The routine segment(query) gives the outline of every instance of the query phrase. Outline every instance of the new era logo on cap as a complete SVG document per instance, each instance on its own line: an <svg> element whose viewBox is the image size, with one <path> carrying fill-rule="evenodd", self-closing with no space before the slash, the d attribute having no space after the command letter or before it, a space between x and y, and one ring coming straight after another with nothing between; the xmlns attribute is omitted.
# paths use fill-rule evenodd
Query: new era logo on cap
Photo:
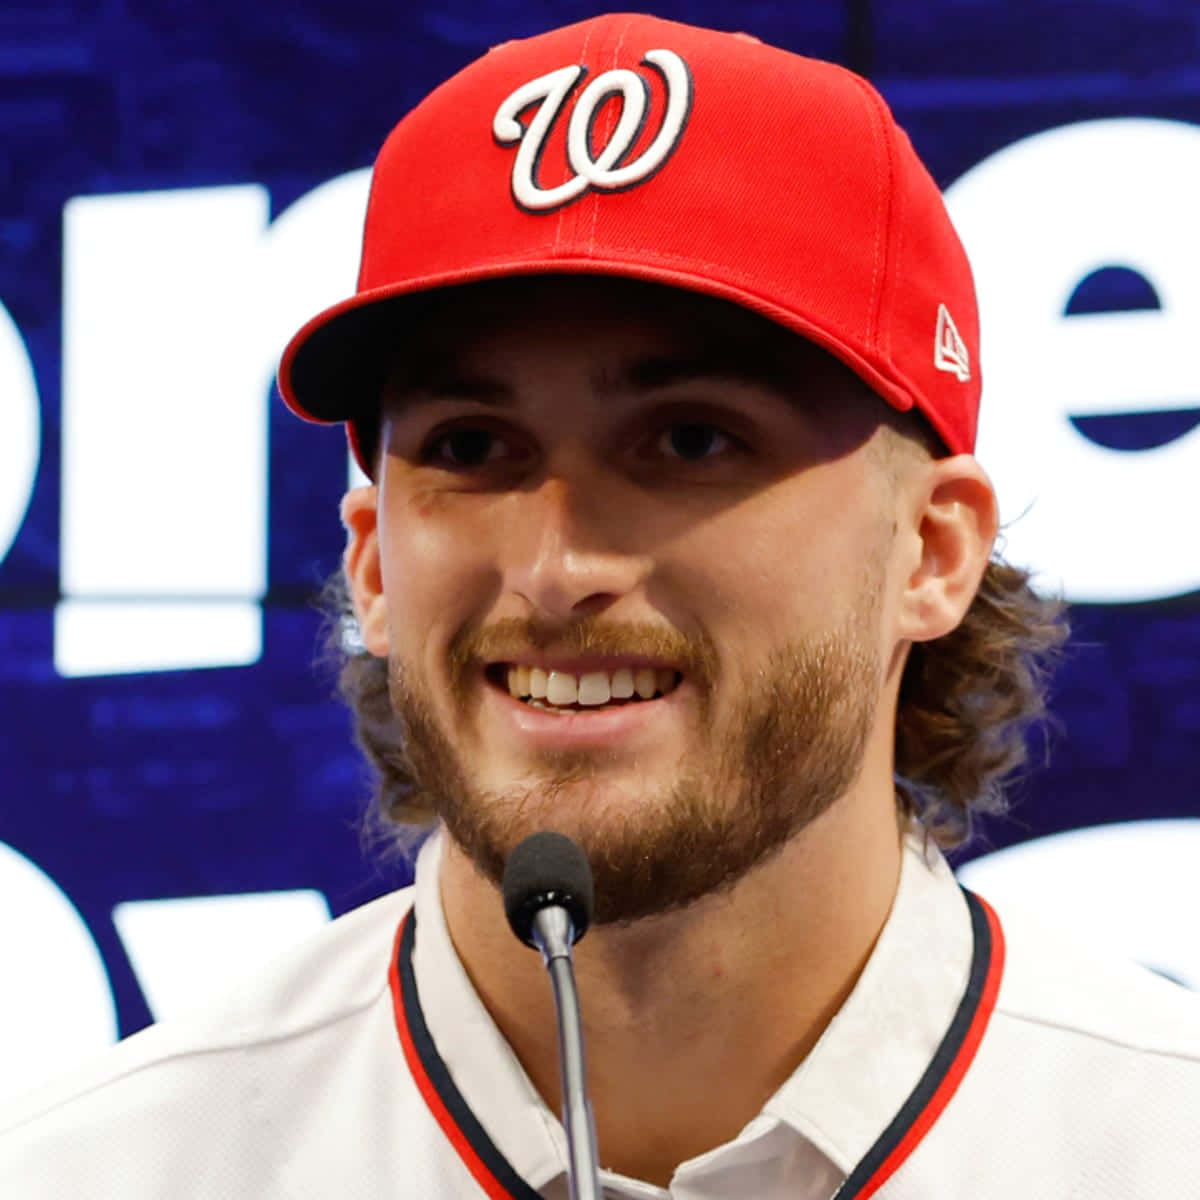
<svg viewBox="0 0 1200 1200"><path fill-rule="evenodd" d="M937 369L954 374L962 382L967 382L971 379L969 353L965 343L955 325L945 304L941 304L938 309L935 339L935 349L934 362Z"/></svg>

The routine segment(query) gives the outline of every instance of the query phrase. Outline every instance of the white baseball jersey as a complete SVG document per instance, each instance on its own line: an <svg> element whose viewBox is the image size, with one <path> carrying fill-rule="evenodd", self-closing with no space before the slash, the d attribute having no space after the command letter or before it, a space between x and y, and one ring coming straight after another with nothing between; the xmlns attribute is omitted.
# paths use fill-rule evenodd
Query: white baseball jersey
<svg viewBox="0 0 1200 1200"><path fill-rule="evenodd" d="M1128 1200L1200 1196L1200 998L1136 966L1103 961L1043 929L1041 919L996 914L959 888L943 858L911 834L892 913L856 986L807 1058L736 1139L679 1166L667 1190L605 1171L601 1180L610 1198L691 1200L863 1200ZM18 1102L0 1116L0 1196L32 1200L69 1197L282 1200L383 1198L530 1200L567 1197L564 1136L475 994L447 936L437 892L438 840L423 849L414 886L347 914L220 1006L137 1034L75 1075Z"/></svg>

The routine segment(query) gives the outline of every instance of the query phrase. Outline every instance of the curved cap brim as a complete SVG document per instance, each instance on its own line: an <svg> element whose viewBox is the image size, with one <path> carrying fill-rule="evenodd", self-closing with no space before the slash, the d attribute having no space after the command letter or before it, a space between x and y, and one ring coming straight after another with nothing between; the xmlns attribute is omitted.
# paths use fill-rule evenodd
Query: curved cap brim
<svg viewBox="0 0 1200 1200"><path fill-rule="evenodd" d="M370 474L371 445L363 445L363 434L372 430L388 367L403 343L405 327L413 322L423 298L452 287L517 275L604 275L654 282L730 301L762 315L825 348L839 358L891 404L902 411L913 407L910 390L883 374L852 347L819 326L743 290L686 273L640 263L590 260L565 262L560 259L492 265L433 278L409 280L359 293L319 313L294 335L281 358L277 382L286 405L299 416L320 423L349 422L351 445L362 468Z"/></svg>

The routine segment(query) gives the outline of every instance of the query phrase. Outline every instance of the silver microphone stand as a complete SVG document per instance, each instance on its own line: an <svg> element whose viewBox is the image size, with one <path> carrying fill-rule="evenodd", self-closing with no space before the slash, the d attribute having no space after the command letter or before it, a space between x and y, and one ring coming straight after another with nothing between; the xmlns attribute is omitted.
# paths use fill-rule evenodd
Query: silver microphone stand
<svg viewBox="0 0 1200 1200"><path fill-rule="evenodd" d="M538 911L533 920L533 935L551 978L556 1007L562 1090L563 1116L568 1145L569 1167L569 1188L571 1200L603 1200L598 1175L596 1140L593 1114L587 1091L585 1060L579 1003L573 968L572 948L574 931L567 909L557 905L550 905Z"/></svg>

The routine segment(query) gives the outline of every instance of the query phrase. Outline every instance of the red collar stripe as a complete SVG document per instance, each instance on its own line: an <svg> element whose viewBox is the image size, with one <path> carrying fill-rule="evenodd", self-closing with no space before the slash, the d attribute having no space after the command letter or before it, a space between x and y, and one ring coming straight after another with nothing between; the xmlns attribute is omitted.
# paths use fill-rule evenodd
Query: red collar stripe
<svg viewBox="0 0 1200 1200"><path fill-rule="evenodd" d="M396 1024L407 1065L430 1111L468 1170L491 1200L540 1200L539 1196L515 1171L484 1130L467 1105L436 1048L424 1020L418 999L412 960L416 926L415 912L409 911L398 930L389 974Z"/></svg>
<svg viewBox="0 0 1200 1200"><path fill-rule="evenodd" d="M864 1200L876 1194L918 1146L949 1103L973 1061L996 1004L1004 963L1004 939L998 917L986 902L964 889L973 927L974 953L967 988L948 1031L919 1083L886 1130L840 1188L835 1200Z"/></svg>

